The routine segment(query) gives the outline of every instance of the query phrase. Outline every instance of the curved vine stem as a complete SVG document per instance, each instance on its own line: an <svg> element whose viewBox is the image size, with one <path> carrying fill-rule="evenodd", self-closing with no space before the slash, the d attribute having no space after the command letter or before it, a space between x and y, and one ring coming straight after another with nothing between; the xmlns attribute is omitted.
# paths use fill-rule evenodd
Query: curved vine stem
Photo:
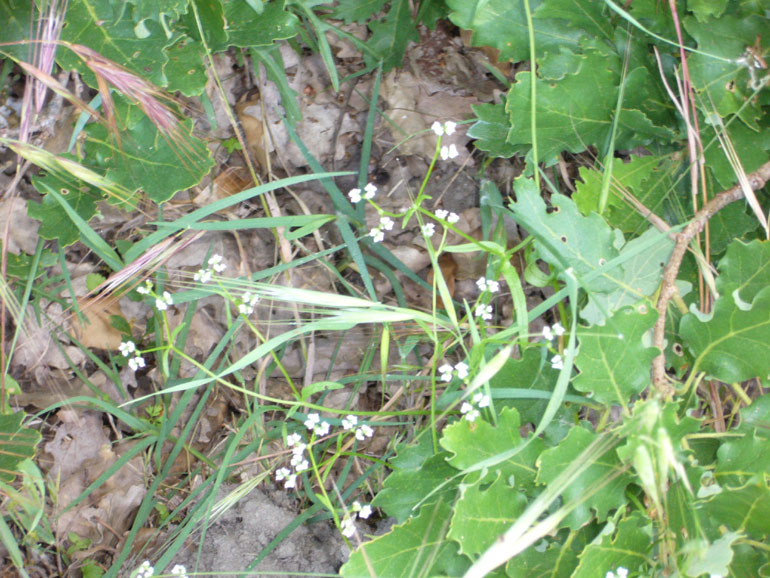
<svg viewBox="0 0 770 578"><path fill-rule="evenodd" d="M652 361L652 381L659 395L665 398L670 397L674 392L666 373L665 354L664 346L666 315L669 302L676 292L675 284L683 258L691 241L703 228L709 219L726 206L744 197L744 191L740 183L718 194L698 211L692 220L676 237L676 242L670 258L663 271L662 283L657 305L658 317L654 329L653 346L658 348L662 352ZM763 165L757 170L747 176L747 184L753 192L762 188L770 179L770 162Z"/></svg>

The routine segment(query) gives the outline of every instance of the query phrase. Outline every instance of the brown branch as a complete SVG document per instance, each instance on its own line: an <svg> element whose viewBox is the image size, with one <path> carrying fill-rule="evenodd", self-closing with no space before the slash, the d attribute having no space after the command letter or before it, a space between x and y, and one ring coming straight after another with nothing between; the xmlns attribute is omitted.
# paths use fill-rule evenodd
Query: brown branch
<svg viewBox="0 0 770 578"><path fill-rule="evenodd" d="M676 290L675 284L683 258L691 241L703 228L708 220L724 207L744 197L742 186L738 184L733 187L718 194L702 208L697 212L691 222L676 236L676 242L671 256L663 271L662 283L657 305L658 317L654 329L653 346L658 348L662 352L652 361L652 381L659 394L663 397L670 397L673 393L673 389L667 378L664 346L666 317L668 305ZM747 182L753 192L762 188L770 179L770 162L767 162L754 172L747 176Z"/></svg>

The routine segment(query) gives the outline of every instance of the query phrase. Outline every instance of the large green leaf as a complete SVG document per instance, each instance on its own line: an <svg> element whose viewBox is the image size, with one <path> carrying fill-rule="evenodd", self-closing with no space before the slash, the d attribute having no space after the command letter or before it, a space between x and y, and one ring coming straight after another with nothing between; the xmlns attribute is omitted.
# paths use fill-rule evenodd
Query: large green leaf
<svg viewBox="0 0 770 578"><path fill-rule="evenodd" d="M451 11L450 16L451 21L461 28L474 30L473 43L476 46L489 46L500 50L499 60L521 61L529 60L529 32L523 3L506 0L446 0ZM538 57L549 51L558 52L563 49L577 50L579 37L584 33L578 28L572 27L568 22L560 19L534 18L535 44ZM579 11L581 16L596 10L596 0L587 0L585 8ZM542 2L533 0L530 5L536 14Z"/></svg>
<svg viewBox="0 0 770 578"><path fill-rule="evenodd" d="M592 145L604 149L607 145L617 104L620 72L610 64L618 56L604 48L577 55L568 55L564 60L574 60L573 67L579 71L558 80L544 78L536 80L537 95L535 108L538 150L541 158L548 159L563 151L575 153L582 152ZM639 67L630 71L626 80L628 94L636 97L626 97L619 115L615 147L629 149L655 141L664 142L671 141L675 133L667 126L656 126L641 108L640 96L656 85L647 68ZM513 145L531 145L533 141L531 90L532 73L528 71L519 73L507 96L506 107L510 115L511 127L506 141Z"/></svg>
<svg viewBox="0 0 770 578"><path fill-rule="evenodd" d="M291 12L286 11L284 0L274 0L265 4L262 13L258 15L244 0L227 0L223 2L225 18L227 23L228 40L225 45L240 47L264 46L272 44L276 40L291 38L297 33L299 22L298 18ZM222 50L227 46L211 46L213 50Z"/></svg>
<svg viewBox="0 0 770 578"><path fill-rule="evenodd" d="M704 511L722 524L735 531L745 532L757 540L765 540L770 534L770 526L768 522L770 518L770 490L763 478L751 484L741 488L732 488L728 491L721 492L703 506Z"/></svg>
<svg viewBox="0 0 770 578"><path fill-rule="evenodd" d="M372 502L374 506L379 507L400 522L415 514L420 504L431 504L441 501L453 503L456 495L459 478L447 484L439 491L434 491L440 485L456 475L457 471L445 461L451 455L447 452L434 453L430 436L425 435L420 442L399 449L398 456L390 461L394 470L385 481L383 487Z"/></svg>
<svg viewBox="0 0 770 578"><path fill-rule="evenodd" d="M617 312L607 320L605 326L579 327L577 334L580 346L579 354L575 359L575 363L581 373L573 380L573 386L579 391L592 394L592 399L608 405L616 404L625 406L630 398L641 393L649 384L649 370L651 361L659 352L656 348L650 347L643 343L644 336L654 326L658 314L653 307L641 305L637 307L627 307Z"/></svg>
<svg viewBox="0 0 770 578"><path fill-rule="evenodd" d="M197 184L214 164L205 143L192 134L192 121L184 120L179 123L180 135L185 141L176 144L160 131L137 107L116 101L118 114L127 129L121 133L121 141L117 142L104 125L94 124L86 128L88 136L87 147L88 157L96 160L97 164L105 170L108 178L129 190L143 190L156 203L164 202L177 192Z"/></svg>
<svg viewBox="0 0 770 578"><path fill-rule="evenodd" d="M627 570L635 569L646 562L647 555L653 546L649 526L649 521L641 513L637 512L619 522L616 531L604 535L600 541L596 541L586 547L580 555L580 563L573 578L596 578L622 567Z"/></svg>
<svg viewBox="0 0 770 578"><path fill-rule="evenodd" d="M355 22L362 23L382 9L387 0L339 0L333 11L335 18L343 19L348 24Z"/></svg>
<svg viewBox="0 0 770 578"><path fill-rule="evenodd" d="M159 86L163 85L163 68L167 61L166 48L174 42L168 38L159 23L154 20L143 21L144 32L140 33L135 29L136 23L133 19L133 6L126 5L115 11L110 0L71 0L68 5L67 22L62 32L62 40L72 43L85 45L105 57L136 72L141 77ZM63 68L79 70L82 74L88 70L84 63L68 50L59 50L58 59ZM86 80L94 78L90 73L85 75Z"/></svg>
<svg viewBox="0 0 770 578"><path fill-rule="evenodd" d="M341 568L340 575L346 578L359 578L370 576L371 568L375 569L375 575L393 578L411 578L417 571L420 575L431 576L461 576L470 565L470 561L457 552L457 544L446 539L446 534L452 514L452 508L444 502L422 507L418 516L409 519L403 524L395 526L389 533L378 537L360 546L352 553L348 562Z"/></svg>
<svg viewBox="0 0 770 578"><path fill-rule="evenodd" d="M460 552L472 558L481 555L512 524L526 507L527 499L523 493L516 491L498 470L497 476L490 484L488 480L478 479L474 482L460 485L460 496L456 504L448 537L460 543Z"/></svg>
<svg viewBox="0 0 770 578"><path fill-rule="evenodd" d="M384 19L371 22L369 26L372 32L372 36L366 44L373 54L365 53L366 62L372 67L380 59L383 63L383 69L387 71L401 65L409 41L418 41L419 37L411 13L411 6L409 0L395 0L390 3L390 9Z"/></svg>
<svg viewBox="0 0 770 578"><path fill-rule="evenodd" d="M715 302L713 312L709 315L703 315L693 310L683 317L680 326L680 333L696 359L695 369L707 372L708 375L725 382L738 382L757 377L766 383L770 374L770 287L765 287L756 296L750 305L742 301L737 302L734 295L721 295Z"/></svg>
<svg viewBox="0 0 770 578"><path fill-rule="evenodd" d="M737 238L733 243L730 244L725 255L719 263L720 275L717 279L717 289L721 295L736 297L745 303L751 303L759 292L766 287L770 286L770 241L761 241L757 240L746 243Z"/></svg>
<svg viewBox="0 0 770 578"><path fill-rule="evenodd" d="M0 41L4 44L0 49L5 53L10 54L21 60L28 60L32 48L27 41L29 40L29 27L32 20L32 9L35 4L27 0L0 0L0 21L2 25L0 29ZM10 44L16 42L23 42L19 44Z"/></svg>
<svg viewBox="0 0 770 578"><path fill-rule="evenodd" d="M591 465L569 483L562 495L563 505L573 508L564 520L563 524L574 530L588 523L595 517L602 522L610 511L622 506L625 501L625 488L632 480L628 474L622 472L620 461L613 449L601 455L588 457L580 455L598 436L582 427L573 427L569 434L557 447L543 451L540 457L537 483L547 485L557 479L577 459L593 459Z"/></svg>

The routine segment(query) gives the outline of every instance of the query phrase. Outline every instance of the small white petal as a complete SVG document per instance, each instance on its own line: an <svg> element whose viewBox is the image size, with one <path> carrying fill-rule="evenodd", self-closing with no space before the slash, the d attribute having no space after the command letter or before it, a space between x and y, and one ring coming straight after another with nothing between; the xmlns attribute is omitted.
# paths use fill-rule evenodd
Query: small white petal
<svg viewBox="0 0 770 578"><path fill-rule="evenodd" d="M447 155L449 159L453 159L457 157L459 153L455 145L456 144L450 144L449 146Z"/></svg>
<svg viewBox="0 0 770 578"><path fill-rule="evenodd" d="M308 430L313 430L320 421L320 415L317 413L310 413L304 423Z"/></svg>
<svg viewBox="0 0 770 578"><path fill-rule="evenodd" d="M380 218L380 227L385 230L389 231L393 229L395 222L389 217L385 216Z"/></svg>
<svg viewBox="0 0 770 578"><path fill-rule="evenodd" d="M427 237L431 237L435 232L435 224L433 223L428 223L422 226L422 234Z"/></svg>
<svg viewBox="0 0 770 578"><path fill-rule="evenodd" d="M488 280L487 283L487 287L491 293L495 293L499 292L500 288L500 284L498 281L494 281Z"/></svg>
<svg viewBox="0 0 770 578"><path fill-rule="evenodd" d="M296 483L297 475L293 474L287 478L285 483L284 485L285 489L292 489L296 487Z"/></svg>
<svg viewBox="0 0 770 578"><path fill-rule="evenodd" d="M353 429L357 425L358 421L357 416L353 415L348 415L342 421L342 425L344 430L348 430Z"/></svg>
<svg viewBox="0 0 770 578"><path fill-rule="evenodd" d="M473 408L469 412L465 414L465 419L470 422L474 421L479 417L480 413L477 409Z"/></svg>
<svg viewBox="0 0 770 578"><path fill-rule="evenodd" d="M363 197L365 199L372 199L375 195L377 191L377 187L372 183L369 183L365 186L364 191L365 191Z"/></svg>
<svg viewBox="0 0 770 578"><path fill-rule="evenodd" d="M480 277L476 282L477 285L480 291L485 291L487 288L487 282L486 278L482 277Z"/></svg>
<svg viewBox="0 0 770 578"><path fill-rule="evenodd" d="M460 217L455 213L453 212L448 215L447 219L446 219L448 223L453 224L459 221Z"/></svg>
<svg viewBox="0 0 770 578"><path fill-rule="evenodd" d="M554 336L550 326L545 326L543 329L543 337L549 342L553 340Z"/></svg>
<svg viewBox="0 0 770 578"><path fill-rule="evenodd" d="M466 414L472 410L473 406L469 403L467 402L463 402L461 406L460 410L462 414Z"/></svg>
<svg viewBox="0 0 770 578"><path fill-rule="evenodd" d="M295 465L295 472L300 473L309 469L309 462L305 459L303 459L296 464L292 464Z"/></svg>
<svg viewBox="0 0 770 578"><path fill-rule="evenodd" d="M362 506L359 513L359 517L365 519L369 518L372 512L372 509L370 505L365 505L363 506Z"/></svg>
<svg viewBox="0 0 770 578"><path fill-rule="evenodd" d="M440 150L440 156L442 160L446 160L449 158L450 154L450 149L446 146L442 146Z"/></svg>
<svg viewBox="0 0 770 578"><path fill-rule="evenodd" d="M302 438L299 434L295 432L287 436L287 443L290 447L300 443L302 442Z"/></svg>
<svg viewBox="0 0 770 578"><path fill-rule="evenodd" d="M446 210L442 209L439 209L435 211L435 216L440 219L446 219L449 214L450 213Z"/></svg>
<svg viewBox="0 0 770 578"><path fill-rule="evenodd" d="M162 299L158 298L155 303L156 307L159 311L164 311L168 309L168 304L164 301Z"/></svg>
<svg viewBox="0 0 770 578"><path fill-rule="evenodd" d="M346 517L341 524L341 531L344 536L348 538L352 537L355 533L356 529L352 519Z"/></svg>
<svg viewBox="0 0 770 578"><path fill-rule="evenodd" d="M463 362L459 362L454 368L457 372L458 377L461 379L465 379L468 375L469 366Z"/></svg>
<svg viewBox="0 0 770 578"><path fill-rule="evenodd" d="M314 432L318 435L323 436L327 434L330 430L330 425L327 421L323 421L314 428Z"/></svg>
<svg viewBox="0 0 770 578"><path fill-rule="evenodd" d="M444 133L444 127L440 122L436 121L431 125L431 128L436 135L441 137Z"/></svg>
<svg viewBox="0 0 770 578"><path fill-rule="evenodd" d="M562 355L556 354L551 360L552 369L559 370L563 369L563 360L561 356Z"/></svg>
<svg viewBox="0 0 770 578"><path fill-rule="evenodd" d="M556 336L560 336L564 335L566 331L564 327L558 322L556 322L553 327L553 332Z"/></svg>
<svg viewBox="0 0 770 578"><path fill-rule="evenodd" d="M351 202L356 203L360 202L361 198L361 190L357 188L356 188L349 191L348 195L351 201Z"/></svg>
<svg viewBox="0 0 770 578"><path fill-rule="evenodd" d="M384 240L384 233L381 229L377 228L372 228L369 233L369 236L373 238L372 239L374 243L378 243Z"/></svg>
<svg viewBox="0 0 770 578"><path fill-rule="evenodd" d="M452 121L446 121L444 124L444 133L447 135L453 135L456 129L457 123L456 123Z"/></svg>

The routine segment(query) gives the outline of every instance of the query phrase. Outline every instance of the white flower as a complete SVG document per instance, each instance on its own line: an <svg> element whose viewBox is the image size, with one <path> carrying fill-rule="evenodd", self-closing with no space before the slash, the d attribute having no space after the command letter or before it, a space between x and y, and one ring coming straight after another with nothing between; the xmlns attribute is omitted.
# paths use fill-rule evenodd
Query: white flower
<svg viewBox="0 0 770 578"><path fill-rule="evenodd" d="M314 432L318 435L323 436L329 433L330 429L330 425L327 421L322 421L319 425L314 428Z"/></svg>
<svg viewBox="0 0 770 578"><path fill-rule="evenodd" d="M372 228L369 233L369 236L372 237L374 243L377 243L381 242L384 238L384 233L381 229L377 228Z"/></svg>
<svg viewBox="0 0 770 578"><path fill-rule="evenodd" d="M254 312L254 307L259 300L259 295L254 295L252 296L250 292L246 291L242 296L238 305L238 310L240 314L245 315L250 315Z"/></svg>
<svg viewBox="0 0 770 578"><path fill-rule="evenodd" d="M489 396L484 394L478 391L473 397L473 402L480 408L484 408L489 406L490 400Z"/></svg>
<svg viewBox="0 0 770 578"><path fill-rule="evenodd" d="M457 372L457 376L461 379L465 379L469 374L469 366L463 362L459 362L454 368Z"/></svg>
<svg viewBox="0 0 770 578"><path fill-rule="evenodd" d="M277 469L275 475L277 483L278 482L280 482L286 479L291 475L291 470L288 468L284 467Z"/></svg>
<svg viewBox="0 0 770 578"><path fill-rule="evenodd" d="M159 311L163 311L167 310L169 305L173 305L173 299L171 295L168 291L164 291L161 298L157 298L155 303L156 307Z"/></svg>
<svg viewBox="0 0 770 578"><path fill-rule="evenodd" d="M358 418L353 415L349 415L345 417L347 418L343 418L341 423L344 430L351 430L356 426L358 422Z"/></svg>
<svg viewBox="0 0 770 578"><path fill-rule="evenodd" d="M372 199L375 195L377 191L377 187L372 183L368 183L364 188L364 193L363 198L369 200L367 199Z"/></svg>
<svg viewBox="0 0 770 578"><path fill-rule="evenodd" d="M307 460L306 459L302 459L295 464L291 464L295 467L295 472L300 473L309 469L309 464Z"/></svg>
<svg viewBox="0 0 770 578"><path fill-rule="evenodd" d="M296 487L296 484L297 474L293 474L289 476L288 476L286 480L284 485L285 489L292 489Z"/></svg>
<svg viewBox="0 0 770 578"><path fill-rule="evenodd" d="M149 578L153 576L154 572L154 568L151 566L149 561L145 560L141 565L136 571L135 578Z"/></svg>
<svg viewBox="0 0 770 578"><path fill-rule="evenodd" d="M478 418L480 414L478 410L474 408L471 404L467 402L463 402L462 406L460 411L469 422L473 422Z"/></svg>
<svg viewBox="0 0 770 578"><path fill-rule="evenodd" d="M434 121L434 122L431 126L431 128L436 135L441 137L444 133L444 126L438 121Z"/></svg>
<svg viewBox="0 0 770 578"><path fill-rule="evenodd" d="M392 230L395 224L395 223L391 218L387 216L384 216L380 218L380 226L383 230L387 230L388 231Z"/></svg>
<svg viewBox="0 0 770 578"><path fill-rule="evenodd" d="M441 209L439 209L435 211L435 216L440 219L446 219L449 213L447 210Z"/></svg>
<svg viewBox="0 0 770 578"><path fill-rule="evenodd" d="M448 146L442 146L440 150L440 155L442 160L452 159L456 158L459 154L455 144L452 144Z"/></svg>
<svg viewBox="0 0 770 578"><path fill-rule="evenodd" d="M134 341L128 341L126 342L122 342L119 347L119 351L124 357L128 357L130 354L135 352L136 348Z"/></svg>
<svg viewBox="0 0 770 578"><path fill-rule="evenodd" d="M373 435L373 429L367 425L363 425L356 429L355 436L359 441L363 441L366 438L371 438Z"/></svg>
<svg viewBox="0 0 770 578"><path fill-rule="evenodd" d="M554 335L559 336L560 336L564 335L566 331L564 327L558 322L556 323L555 323L553 327L553 331Z"/></svg>
<svg viewBox="0 0 770 578"><path fill-rule="evenodd" d="M348 195L352 203L356 203L360 202L361 198L361 190L358 188L354 188L349 191Z"/></svg>
<svg viewBox="0 0 770 578"><path fill-rule="evenodd" d="M438 368L440 376L441 381L448 382L452 380L453 367L449 364L445 364Z"/></svg>
<svg viewBox="0 0 770 578"><path fill-rule="evenodd" d="M352 519L350 518L344 518L341 524L341 531L344 536L348 538L352 537L355 533L356 529Z"/></svg>
<svg viewBox="0 0 770 578"><path fill-rule="evenodd" d="M460 217L455 213L453 212L448 215L447 219L446 219L448 223L453 224L459 221Z"/></svg>
<svg viewBox="0 0 770 578"><path fill-rule="evenodd" d="M171 573L174 576L178 576L182 578L187 578L186 567L182 565L177 564L172 568Z"/></svg>
<svg viewBox="0 0 770 578"><path fill-rule="evenodd" d="M551 360L552 369L559 370L563 369L563 360L561 356L562 355L556 354Z"/></svg>
<svg viewBox="0 0 770 578"><path fill-rule="evenodd" d="M433 223L428 223L424 225L423 226L421 230L423 235L430 237L435 233L435 224Z"/></svg>
<svg viewBox="0 0 770 578"><path fill-rule="evenodd" d="M499 281L489 280L484 277L480 277L476 282L477 286L478 286L480 291L488 290L492 293L496 293L500 291L500 286Z"/></svg>
<svg viewBox="0 0 770 578"><path fill-rule="evenodd" d="M549 342L553 340L554 336L550 326L545 326L543 329L543 337Z"/></svg>
<svg viewBox="0 0 770 578"><path fill-rule="evenodd" d="M208 261L208 267L214 270L215 272L220 273L224 271L228 266L223 262L223 258L221 255L215 254Z"/></svg>
<svg viewBox="0 0 770 578"><path fill-rule="evenodd" d="M149 280L146 280L144 286L137 287L137 289L136 289L138 293L144 295L148 294L152 291L153 285Z"/></svg>
<svg viewBox="0 0 770 578"><path fill-rule="evenodd" d="M447 135L451 135L455 132L457 124L455 122L451 121L446 121L444 124L444 133Z"/></svg>
<svg viewBox="0 0 770 578"><path fill-rule="evenodd" d="M194 280L203 284L208 283L211 279L213 274L212 270L208 269L200 269L194 276Z"/></svg>
<svg viewBox="0 0 770 578"><path fill-rule="evenodd" d="M128 365L133 371L137 371L138 368L145 368L145 361L143 357L138 355L128 360Z"/></svg>
<svg viewBox="0 0 770 578"><path fill-rule="evenodd" d="M486 321L491 320L493 316L492 313L494 308L490 305L479 304L475 310L475 316L481 318Z"/></svg>
<svg viewBox="0 0 770 578"><path fill-rule="evenodd" d="M617 577L620 578L627 578L628 574L628 570L626 568L622 567L618 567L617 570ZM712 577L713 578L713 574Z"/></svg>
<svg viewBox="0 0 770 578"><path fill-rule="evenodd" d="M293 456L298 456L301 458L307 446L305 443L299 443L293 447L292 452Z"/></svg>
<svg viewBox="0 0 770 578"><path fill-rule="evenodd" d="M287 436L287 445L291 447L302 443L302 438L299 434L295 432Z"/></svg>
<svg viewBox="0 0 770 578"><path fill-rule="evenodd" d="M310 413L308 417L304 423L308 430L314 430L316 426L320 423L320 415L317 413Z"/></svg>
<svg viewBox="0 0 770 578"><path fill-rule="evenodd" d="M365 505L363 506L362 506L358 514L359 517L365 519L369 518L372 512L372 509L370 505Z"/></svg>

